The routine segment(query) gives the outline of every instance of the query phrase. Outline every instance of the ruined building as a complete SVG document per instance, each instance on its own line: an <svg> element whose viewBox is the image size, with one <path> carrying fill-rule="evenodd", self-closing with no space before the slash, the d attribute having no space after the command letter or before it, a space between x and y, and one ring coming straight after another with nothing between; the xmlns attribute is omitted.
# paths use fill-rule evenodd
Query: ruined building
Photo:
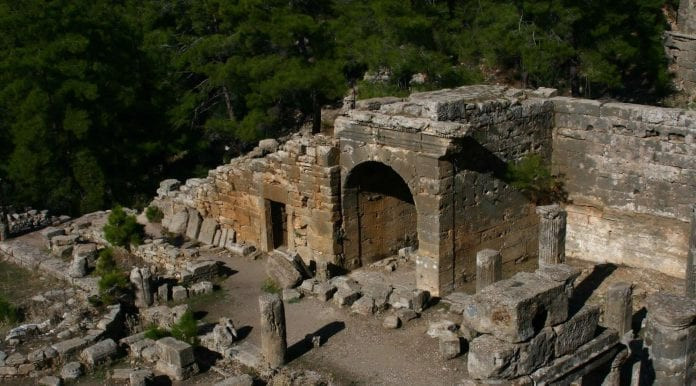
<svg viewBox="0 0 696 386"><path fill-rule="evenodd" d="M417 287L441 296L474 277L476 252L489 247L501 251L504 263L538 256L538 220L534 202L505 182L506 164L534 153L541 155L563 179L568 196L567 211L566 256L647 268L684 278L689 234L690 205L696 202L696 113L691 111L554 96L554 90L521 90L499 86L470 86L413 94L406 98L385 98L361 101L337 118L332 133L294 135L280 144L266 139L251 153L209 172L208 178L162 182L155 203L165 212L164 227L206 243L234 248L245 244L267 252L279 247L296 252L307 262L325 262L349 270L394 254L401 248L413 247Z"/></svg>

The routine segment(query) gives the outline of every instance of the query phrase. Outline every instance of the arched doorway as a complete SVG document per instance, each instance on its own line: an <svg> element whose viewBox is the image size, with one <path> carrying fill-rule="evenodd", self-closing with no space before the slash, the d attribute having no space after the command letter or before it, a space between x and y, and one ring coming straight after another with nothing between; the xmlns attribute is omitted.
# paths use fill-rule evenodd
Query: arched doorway
<svg viewBox="0 0 696 386"><path fill-rule="evenodd" d="M417 229L417 213L412 193L403 178L390 167L380 162L368 161L355 166L347 176L344 186L343 204L344 218L344 253L346 265L349 269L365 265L396 254L400 248L407 246L417 247L418 242Z"/></svg>

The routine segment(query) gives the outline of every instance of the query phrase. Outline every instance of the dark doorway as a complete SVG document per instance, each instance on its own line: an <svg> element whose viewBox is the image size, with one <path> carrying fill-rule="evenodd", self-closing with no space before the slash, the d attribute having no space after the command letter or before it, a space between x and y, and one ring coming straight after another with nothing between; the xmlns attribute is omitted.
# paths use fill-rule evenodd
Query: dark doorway
<svg viewBox="0 0 696 386"><path fill-rule="evenodd" d="M349 269L370 263L395 254L399 248L407 246L417 247L417 216L413 198L406 182L390 166L377 162L366 162L355 167L348 176L344 191L344 224L346 231L344 242L344 252Z"/></svg>
<svg viewBox="0 0 696 386"><path fill-rule="evenodd" d="M288 242L287 217L286 212L286 205L275 201L270 201L271 228L273 249L276 249L287 246Z"/></svg>

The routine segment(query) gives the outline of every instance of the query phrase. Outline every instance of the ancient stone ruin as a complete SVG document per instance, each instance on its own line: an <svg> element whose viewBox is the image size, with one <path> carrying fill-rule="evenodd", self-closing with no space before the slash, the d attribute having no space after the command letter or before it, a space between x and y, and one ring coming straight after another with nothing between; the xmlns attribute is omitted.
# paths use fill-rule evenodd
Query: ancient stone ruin
<svg viewBox="0 0 696 386"><path fill-rule="evenodd" d="M161 380L222 385L322 385L351 383L356 376L364 383L499 385L603 384L608 385L685 385L696 379L696 263L696 112L556 96L555 89L522 90L503 86L468 86L391 98L357 101L338 115L331 130L264 140L252 151L210 171L207 178L162 181L152 204L164 213L161 224L150 223L135 211L126 210L148 227L143 244L118 251L129 264L122 276L128 291L112 305L94 305L96 295L101 295L96 259L108 245L102 230L109 212L97 212L22 235L9 233L0 244L1 258L71 284L71 290L44 291L32 298L42 319L12 327L0 349L0 376L13 380L32 376L45 385L77 380L106 367L109 382L144 386ZM563 198L548 200L514 187L507 166L536 154L563 183ZM687 283L678 294L622 276L602 287L611 270L632 268Z"/></svg>

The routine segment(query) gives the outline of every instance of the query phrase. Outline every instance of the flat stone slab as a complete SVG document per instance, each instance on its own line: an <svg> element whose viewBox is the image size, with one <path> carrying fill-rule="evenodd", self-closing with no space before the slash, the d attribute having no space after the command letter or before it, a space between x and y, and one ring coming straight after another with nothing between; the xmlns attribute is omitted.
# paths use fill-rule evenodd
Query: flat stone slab
<svg viewBox="0 0 696 386"><path fill-rule="evenodd" d="M482 333L492 334L498 339L512 343L522 342L531 338L544 327L556 325L565 321L568 316L568 300L564 283L550 280L532 273L520 272L511 278L494 283L484 288L476 294L464 299L463 325Z"/></svg>
<svg viewBox="0 0 696 386"><path fill-rule="evenodd" d="M78 337L56 343L51 346L58 353L61 358L65 357L73 353L78 351L86 346L88 342L82 338Z"/></svg>
<svg viewBox="0 0 696 386"><path fill-rule="evenodd" d="M646 300L647 309L650 316L653 320L664 326L673 327L685 327L691 325L696 319L696 300L680 296L662 292L657 292L648 296Z"/></svg>

